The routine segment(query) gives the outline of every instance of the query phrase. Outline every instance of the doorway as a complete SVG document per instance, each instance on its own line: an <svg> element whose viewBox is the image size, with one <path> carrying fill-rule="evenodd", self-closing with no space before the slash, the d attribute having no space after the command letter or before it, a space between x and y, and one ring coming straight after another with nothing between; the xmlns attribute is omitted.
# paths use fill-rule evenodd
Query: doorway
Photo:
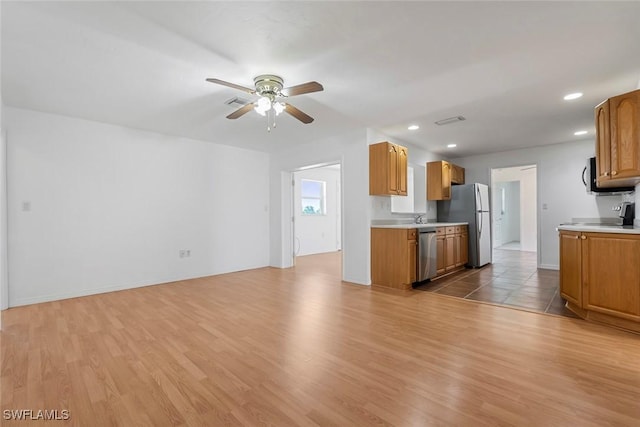
<svg viewBox="0 0 640 427"><path fill-rule="evenodd" d="M303 262L305 266L317 265L318 269L327 273L334 273L341 276L342 246L342 214L341 165L338 163L302 168L292 173L293 249L293 265L298 266Z"/></svg>
<svg viewBox="0 0 640 427"><path fill-rule="evenodd" d="M492 209L492 246L494 251L507 250L529 252L537 252L537 165L525 165L502 168L491 169Z"/></svg>

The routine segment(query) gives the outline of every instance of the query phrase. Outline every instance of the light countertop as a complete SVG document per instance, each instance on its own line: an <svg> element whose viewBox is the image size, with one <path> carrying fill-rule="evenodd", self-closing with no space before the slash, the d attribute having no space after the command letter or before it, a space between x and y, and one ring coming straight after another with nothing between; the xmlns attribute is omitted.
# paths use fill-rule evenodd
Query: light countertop
<svg viewBox="0 0 640 427"><path fill-rule="evenodd" d="M609 233L632 234L640 234L640 227L628 226L615 225L609 224L583 224L577 223L575 224L560 224L557 228L557 230L575 231L582 232L594 232Z"/></svg>
<svg viewBox="0 0 640 427"><path fill-rule="evenodd" d="M384 228L407 229L416 229L438 227L456 226L465 225L469 224L466 222L436 222L432 223L417 224L415 223L393 224L372 224L370 228Z"/></svg>

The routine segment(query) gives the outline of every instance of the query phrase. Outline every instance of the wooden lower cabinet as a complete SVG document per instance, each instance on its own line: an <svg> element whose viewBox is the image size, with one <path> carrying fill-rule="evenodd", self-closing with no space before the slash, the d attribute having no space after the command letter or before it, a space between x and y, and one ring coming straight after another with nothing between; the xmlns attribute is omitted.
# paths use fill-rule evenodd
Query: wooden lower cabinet
<svg viewBox="0 0 640 427"><path fill-rule="evenodd" d="M436 275L438 276L442 275L446 272L445 267L445 236L444 227L438 228L437 237L437 271Z"/></svg>
<svg viewBox="0 0 640 427"><path fill-rule="evenodd" d="M372 284L399 289L411 289L412 285L416 280L417 269L416 265L417 259L417 229L371 228L371 264Z"/></svg>
<svg viewBox="0 0 640 427"><path fill-rule="evenodd" d="M623 328L640 332L640 235L631 234L575 232L560 230L560 295L567 300L567 307L582 317Z"/></svg>
<svg viewBox="0 0 640 427"><path fill-rule="evenodd" d="M446 274L462 269L468 263L468 227L464 225L462 226L438 227L437 232L437 257L438 261L437 268L437 277Z"/></svg>
<svg viewBox="0 0 640 427"><path fill-rule="evenodd" d="M398 289L410 289L417 279L417 261L418 229L379 228L371 227L371 273L373 285L382 286ZM437 277L463 269L468 260L468 227L464 226L438 227L436 238L437 260Z"/></svg>
<svg viewBox="0 0 640 427"><path fill-rule="evenodd" d="M582 297L582 281L581 232L562 231L560 235L560 293L561 297L575 304L581 305Z"/></svg>
<svg viewBox="0 0 640 427"><path fill-rule="evenodd" d="M445 246L444 244L445 252L445 271L448 272L456 268L456 264L455 259L455 255L457 251L457 243L454 234L449 235L449 234L445 236Z"/></svg>
<svg viewBox="0 0 640 427"><path fill-rule="evenodd" d="M583 293L582 308L622 317L640 322L640 236L637 237L621 234L583 233L586 239L582 240L582 257Z"/></svg>

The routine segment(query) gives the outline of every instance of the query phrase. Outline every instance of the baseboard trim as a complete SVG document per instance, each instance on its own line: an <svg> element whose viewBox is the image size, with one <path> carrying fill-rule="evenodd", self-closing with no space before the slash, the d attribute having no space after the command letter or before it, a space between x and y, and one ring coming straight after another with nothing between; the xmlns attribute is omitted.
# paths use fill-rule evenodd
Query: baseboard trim
<svg viewBox="0 0 640 427"><path fill-rule="evenodd" d="M542 269L559 270L559 265L551 264L539 264L538 268Z"/></svg>

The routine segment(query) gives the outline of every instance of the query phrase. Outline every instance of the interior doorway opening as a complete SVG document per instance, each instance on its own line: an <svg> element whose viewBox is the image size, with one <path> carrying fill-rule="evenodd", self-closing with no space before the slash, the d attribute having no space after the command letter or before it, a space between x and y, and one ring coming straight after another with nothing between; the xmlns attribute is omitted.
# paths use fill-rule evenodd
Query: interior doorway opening
<svg viewBox="0 0 640 427"><path fill-rule="evenodd" d="M491 173L492 233L492 250L510 250L528 252L537 252L537 228L537 167L535 164L492 169Z"/></svg>
<svg viewBox="0 0 640 427"><path fill-rule="evenodd" d="M292 210L293 214L292 229L293 265L297 266L303 263L317 265L319 269L329 274L334 274L341 277L342 271L342 193L341 184L342 180L341 167L338 163L302 168L292 173Z"/></svg>

